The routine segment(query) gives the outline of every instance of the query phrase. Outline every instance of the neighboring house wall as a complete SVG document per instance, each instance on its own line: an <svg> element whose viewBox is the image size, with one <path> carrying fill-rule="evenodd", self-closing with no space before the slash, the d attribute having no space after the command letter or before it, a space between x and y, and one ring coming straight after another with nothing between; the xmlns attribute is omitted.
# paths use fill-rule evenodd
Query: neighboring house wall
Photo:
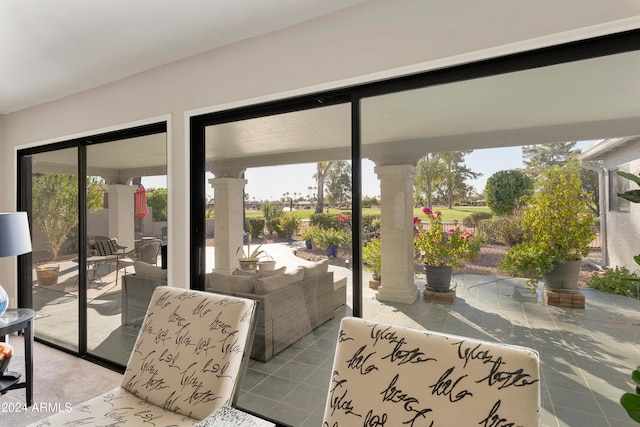
<svg viewBox="0 0 640 427"><path fill-rule="evenodd" d="M610 190L614 187L611 181L619 179L615 170L619 169L636 175L640 175L640 142L636 141L612 151L603 157L603 165L609 172L605 178L606 192L606 204L607 208L606 217L608 253L608 265L612 267L617 266L623 266L640 274L640 268L632 258L640 253L640 204L629 203L627 208L616 208L617 202L617 195ZM636 184L631 181L628 188L637 188Z"/></svg>

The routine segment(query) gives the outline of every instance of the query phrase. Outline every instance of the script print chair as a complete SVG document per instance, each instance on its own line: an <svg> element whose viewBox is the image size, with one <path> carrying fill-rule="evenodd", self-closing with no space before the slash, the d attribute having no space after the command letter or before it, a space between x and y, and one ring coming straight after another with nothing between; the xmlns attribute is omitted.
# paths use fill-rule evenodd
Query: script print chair
<svg viewBox="0 0 640 427"><path fill-rule="evenodd" d="M93 399L32 425L37 426L89 425L94 426L194 426L221 406L234 406L242 376L245 372L250 352L256 307L256 301L211 293L159 286L154 293L124 374L121 386Z"/></svg>
<svg viewBox="0 0 640 427"><path fill-rule="evenodd" d="M343 318L341 324L322 425L334 427L386 425L391 426L514 426L531 427L540 425L540 390L539 357L536 351L523 347L511 346L354 318Z"/></svg>

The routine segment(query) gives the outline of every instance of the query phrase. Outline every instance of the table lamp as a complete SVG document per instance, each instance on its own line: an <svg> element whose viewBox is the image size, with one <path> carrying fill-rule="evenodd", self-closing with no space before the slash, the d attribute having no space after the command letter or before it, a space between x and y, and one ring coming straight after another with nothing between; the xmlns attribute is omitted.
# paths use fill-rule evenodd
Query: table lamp
<svg viewBox="0 0 640 427"><path fill-rule="evenodd" d="M31 251L32 250L30 233L28 219L26 212L0 213L0 258L20 255ZM4 289L0 285L0 316L6 311L9 301L8 295Z"/></svg>

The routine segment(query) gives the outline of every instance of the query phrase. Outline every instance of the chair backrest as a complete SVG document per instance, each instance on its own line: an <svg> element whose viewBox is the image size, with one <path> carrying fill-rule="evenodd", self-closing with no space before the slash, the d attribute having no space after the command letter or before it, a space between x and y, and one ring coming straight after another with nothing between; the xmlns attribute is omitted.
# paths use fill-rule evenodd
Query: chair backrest
<svg viewBox="0 0 640 427"><path fill-rule="evenodd" d="M157 263L157 259L162 241L158 239L147 242L142 244L135 249L135 260L144 262L155 265Z"/></svg>
<svg viewBox="0 0 640 427"><path fill-rule="evenodd" d="M122 387L140 398L165 409L197 419L203 419L221 406L234 404L250 353L253 336L256 301L204 292L167 287L158 287L154 292L122 381Z"/></svg>
<svg viewBox="0 0 640 427"><path fill-rule="evenodd" d="M323 425L334 427L359 425L468 426L540 426L540 383L538 354L533 350L522 347L510 346L353 318L343 318L341 324L325 410Z"/></svg>

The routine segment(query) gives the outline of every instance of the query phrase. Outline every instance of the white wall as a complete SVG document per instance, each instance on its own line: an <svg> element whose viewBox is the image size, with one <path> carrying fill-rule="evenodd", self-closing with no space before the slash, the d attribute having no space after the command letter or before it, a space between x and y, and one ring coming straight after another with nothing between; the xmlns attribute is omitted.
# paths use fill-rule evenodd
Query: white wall
<svg viewBox="0 0 640 427"><path fill-rule="evenodd" d="M631 203L629 212L607 211L607 237L608 263L609 267L623 266L640 274L640 267L632 257L640 254L640 204ZM604 161L604 167L610 170L615 169L621 165L629 164L629 172L635 175L640 175L640 143L636 142L621 149L615 150L608 155ZM637 189L636 183L631 183L631 189Z"/></svg>
<svg viewBox="0 0 640 427"><path fill-rule="evenodd" d="M177 286L187 286L188 276L188 118L190 114L212 111L398 75L440 67L625 29L630 26L629 22L617 22L583 30L571 30L602 24L638 14L637 1L566 0L552 3L553 13L541 6L539 0L486 0L482 2L405 0L399 4L396 0L373 0L355 7L281 31L211 51L100 87L7 115L0 122L0 138L2 158L0 210L15 210L15 153L17 149L147 122L169 116L169 239L171 243L169 257L169 281ZM15 295L15 270L2 268L0 282L7 284L9 295Z"/></svg>

